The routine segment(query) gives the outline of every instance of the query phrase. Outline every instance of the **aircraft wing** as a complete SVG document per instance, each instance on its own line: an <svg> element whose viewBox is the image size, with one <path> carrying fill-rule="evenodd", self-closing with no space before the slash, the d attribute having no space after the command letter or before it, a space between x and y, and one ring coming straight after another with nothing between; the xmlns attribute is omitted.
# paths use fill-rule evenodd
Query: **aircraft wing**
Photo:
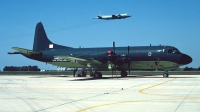
<svg viewBox="0 0 200 112"><path fill-rule="evenodd" d="M122 17L122 15L120 14L116 15L119 17Z"/></svg>
<svg viewBox="0 0 200 112"><path fill-rule="evenodd" d="M41 52L39 52L31 50L21 48L17 47L13 47L11 48L20 52L16 52L19 54L21 53L24 54L41 54ZM16 54L15 51L14 54ZM10 54L12 54L11 52Z"/></svg>
<svg viewBox="0 0 200 112"><path fill-rule="evenodd" d="M113 15L112 14L112 18L117 18L119 16Z"/></svg>
<svg viewBox="0 0 200 112"><path fill-rule="evenodd" d="M54 56L54 60L55 59L67 60L77 62L81 64L86 64L89 65L87 64L93 65L97 65L102 64L100 61L92 59L86 58L77 57L69 56Z"/></svg>

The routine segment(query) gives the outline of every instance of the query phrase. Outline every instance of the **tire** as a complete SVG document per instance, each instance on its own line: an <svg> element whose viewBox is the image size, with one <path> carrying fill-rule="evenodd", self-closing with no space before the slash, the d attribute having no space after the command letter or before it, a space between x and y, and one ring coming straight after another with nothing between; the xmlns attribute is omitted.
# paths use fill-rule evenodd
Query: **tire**
<svg viewBox="0 0 200 112"><path fill-rule="evenodd" d="M94 73L94 78L102 78L102 73L101 72L98 72Z"/></svg>
<svg viewBox="0 0 200 112"><path fill-rule="evenodd" d="M127 72L125 71L121 71L121 77L127 77Z"/></svg>
<svg viewBox="0 0 200 112"><path fill-rule="evenodd" d="M99 72L99 78L102 78L102 74L103 73Z"/></svg>
<svg viewBox="0 0 200 112"><path fill-rule="evenodd" d="M94 78L98 78L99 76L98 72L96 73L94 73Z"/></svg>
<svg viewBox="0 0 200 112"><path fill-rule="evenodd" d="M168 77L169 76L168 73L164 73L163 76L164 77Z"/></svg>

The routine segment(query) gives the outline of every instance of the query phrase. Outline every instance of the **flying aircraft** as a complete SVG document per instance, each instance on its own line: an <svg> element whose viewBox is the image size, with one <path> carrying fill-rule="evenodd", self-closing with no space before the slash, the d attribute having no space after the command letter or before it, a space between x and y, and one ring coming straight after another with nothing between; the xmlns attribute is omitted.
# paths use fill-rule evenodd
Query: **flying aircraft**
<svg viewBox="0 0 200 112"><path fill-rule="evenodd" d="M124 19L132 16L126 13L122 14L108 15L103 15L101 11L99 12L99 16L98 16L92 19L98 19L107 20L120 19Z"/></svg>
<svg viewBox="0 0 200 112"><path fill-rule="evenodd" d="M188 64L192 62L192 58L185 54L180 52L176 47L170 46L140 46L115 47L115 43L113 41L113 47L84 48L74 48L66 46L59 45L54 43L49 40L44 29L43 25L40 21L36 26L34 38L33 48L32 50L16 47L11 47L18 52L8 52L8 54L20 54L28 58L58 66L66 67L71 68L88 68L90 71L90 75L96 78L102 78L102 73L98 71L107 70L116 70L121 71L121 77L127 77L127 71L134 70L153 70L158 69L165 70L163 77L168 77L168 73L167 70L171 69L175 69L180 66Z"/></svg>

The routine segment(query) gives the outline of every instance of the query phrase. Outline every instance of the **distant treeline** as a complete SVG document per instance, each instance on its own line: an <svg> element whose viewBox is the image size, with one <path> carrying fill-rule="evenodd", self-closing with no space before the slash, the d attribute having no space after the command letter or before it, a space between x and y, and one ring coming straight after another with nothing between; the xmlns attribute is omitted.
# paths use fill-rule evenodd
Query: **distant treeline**
<svg viewBox="0 0 200 112"><path fill-rule="evenodd" d="M183 70L184 71L200 71L200 67L198 68L194 68L190 67L190 68L186 66Z"/></svg>
<svg viewBox="0 0 200 112"><path fill-rule="evenodd" d="M41 70L37 67L39 66L22 66L18 67L14 66L5 66L3 70L4 71L39 71Z"/></svg>

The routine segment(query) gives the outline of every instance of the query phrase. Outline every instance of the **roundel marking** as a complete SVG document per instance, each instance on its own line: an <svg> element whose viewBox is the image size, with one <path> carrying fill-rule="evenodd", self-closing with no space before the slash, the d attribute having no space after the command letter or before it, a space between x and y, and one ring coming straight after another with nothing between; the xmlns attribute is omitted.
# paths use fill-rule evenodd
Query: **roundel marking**
<svg viewBox="0 0 200 112"><path fill-rule="evenodd" d="M148 56L151 56L153 54L150 52L149 51Z"/></svg>

